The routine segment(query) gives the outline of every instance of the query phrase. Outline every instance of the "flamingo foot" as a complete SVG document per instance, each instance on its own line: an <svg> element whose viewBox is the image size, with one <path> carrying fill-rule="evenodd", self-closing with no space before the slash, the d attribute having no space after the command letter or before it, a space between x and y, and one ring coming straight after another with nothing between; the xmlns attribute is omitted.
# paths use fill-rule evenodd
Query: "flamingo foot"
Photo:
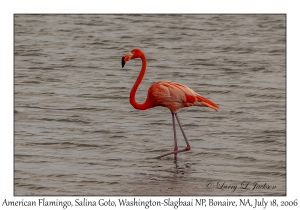
<svg viewBox="0 0 300 210"><path fill-rule="evenodd" d="M177 158L177 154L181 152L189 151L191 148L189 144L185 149L178 150L164 154L156 157L154 158L159 159L166 156L174 154L174 155L175 160Z"/></svg>

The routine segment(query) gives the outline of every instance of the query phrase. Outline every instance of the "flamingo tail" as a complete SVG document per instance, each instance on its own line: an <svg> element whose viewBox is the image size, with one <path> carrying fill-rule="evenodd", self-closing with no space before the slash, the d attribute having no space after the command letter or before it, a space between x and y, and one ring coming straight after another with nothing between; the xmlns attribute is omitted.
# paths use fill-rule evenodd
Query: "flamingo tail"
<svg viewBox="0 0 300 210"><path fill-rule="evenodd" d="M202 106L206 106L211 108L215 110L216 111L218 111L219 106L210 100L200 95L197 95L197 99L198 99Z"/></svg>

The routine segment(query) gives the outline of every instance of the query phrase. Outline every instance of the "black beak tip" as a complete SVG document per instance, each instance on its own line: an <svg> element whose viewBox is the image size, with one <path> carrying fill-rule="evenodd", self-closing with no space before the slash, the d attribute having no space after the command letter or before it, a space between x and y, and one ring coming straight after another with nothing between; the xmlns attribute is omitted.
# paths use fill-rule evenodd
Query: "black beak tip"
<svg viewBox="0 0 300 210"><path fill-rule="evenodd" d="M122 57L122 63L121 61L122 67L122 69L125 65L125 59L124 61L125 57Z"/></svg>

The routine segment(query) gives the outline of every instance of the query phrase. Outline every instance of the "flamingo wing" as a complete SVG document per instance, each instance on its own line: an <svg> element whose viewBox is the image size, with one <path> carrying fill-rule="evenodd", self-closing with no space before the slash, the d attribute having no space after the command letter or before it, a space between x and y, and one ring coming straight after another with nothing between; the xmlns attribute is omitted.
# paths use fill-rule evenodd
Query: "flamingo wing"
<svg viewBox="0 0 300 210"><path fill-rule="evenodd" d="M190 88L186 86L179 83L168 81L159 81L150 86L147 97L151 99L151 103L155 106L163 106L169 108L173 113L177 113L178 109L185 107L192 106L204 106L209 107L217 111L218 107L215 103L204 97L200 95Z"/></svg>

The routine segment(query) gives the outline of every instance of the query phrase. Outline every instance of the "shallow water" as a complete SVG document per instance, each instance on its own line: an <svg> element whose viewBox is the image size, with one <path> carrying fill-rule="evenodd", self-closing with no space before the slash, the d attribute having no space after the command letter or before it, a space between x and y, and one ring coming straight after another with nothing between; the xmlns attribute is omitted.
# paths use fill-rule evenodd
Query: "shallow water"
<svg viewBox="0 0 300 210"><path fill-rule="evenodd" d="M15 26L14 117L15 121L14 162L14 195L286 195L286 19L285 15L15 15ZM141 48L147 56L147 72L137 92L136 100L143 103L148 88L154 81L169 80L184 84L220 105L219 113L204 107L192 107L181 109L178 115L192 147L191 151L178 154L177 162L170 156L158 160L152 158L173 150L172 118L168 108L158 107L143 111L134 109L129 102L129 93L140 69L141 60L132 60L121 70L121 56L135 47ZM186 146L178 126L177 133L180 148ZM255 182L266 187L252 189Z"/></svg>

